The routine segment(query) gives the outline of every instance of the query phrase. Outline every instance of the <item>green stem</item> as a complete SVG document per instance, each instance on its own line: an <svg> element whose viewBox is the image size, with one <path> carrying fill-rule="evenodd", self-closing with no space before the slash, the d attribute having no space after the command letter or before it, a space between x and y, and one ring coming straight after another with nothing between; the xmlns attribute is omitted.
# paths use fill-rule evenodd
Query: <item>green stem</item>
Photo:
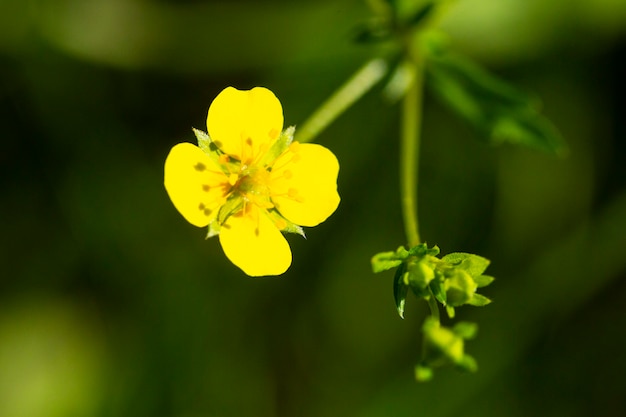
<svg viewBox="0 0 626 417"><path fill-rule="evenodd" d="M417 196L417 189L419 174L419 153L421 134L423 87L423 63L418 53L412 53L407 67L413 80L409 89L404 97L402 111L402 132L400 152L400 172L402 211L406 237L409 248L420 244L420 239L418 221ZM428 302L431 315L440 323L439 307L434 295L431 290Z"/></svg>
<svg viewBox="0 0 626 417"><path fill-rule="evenodd" d="M418 59L414 58L406 64L413 81L404 98L402 109L402 124L400 154L400 175L402 211L406 237L409 247L417 246L420 242L417 215L417 192L418 174L420 133L422 113L422 95L423 73L422 62Z"/></svg>
<svg viewBox="0 0 626 417"><path fill-rule="evenodd" d="M378 58L370 61L362 67L342 86L321 105L302 125L296 132L296 140L302 143L310 142L342 113L362 96L381 79L387 72L388 66L384 59Z"/></svg>

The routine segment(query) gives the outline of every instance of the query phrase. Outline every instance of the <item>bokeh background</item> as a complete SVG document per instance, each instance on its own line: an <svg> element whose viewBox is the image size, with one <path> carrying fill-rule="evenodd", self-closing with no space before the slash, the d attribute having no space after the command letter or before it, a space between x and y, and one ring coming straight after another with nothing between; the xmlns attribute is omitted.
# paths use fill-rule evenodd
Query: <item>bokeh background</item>
<svg viewBox="0 0 626 417"><path fill-rule="evenodd" d="M622 0L459 0L443 23L460 51L542 99L545 113L557 125L571 146L569 157L561 159L524 149L486 146L475 132L427 94L419 195L421 235L444 252L476 252L493 260L489 270L498 280L483 292L495 302L484 309L458 309L459 318L479 322L480 333L466 348L479 362L480 372L470 375L442 369L429 384L415 384L412 373L420 351L419 327L426 313L425 304L409 298L405 321L397 316L392 297L392 273L372 275L369 256L404 243L398 192L398 107L384 102L378 85L317 138L339 157L341 206L327 222L307 232L307 240L289 235L295 263L282 278L249 279L226 260L216 239L204 240L205 232L186 223L170 202L162 185L163 163L170 148L180 141L195 141L190 127L204 128L207 106L224 87L267 86L282 100L286 123L298 125L377 50L351 41L355 28L371 15L362 0L269 1L63 0L3 0L0 4L0 276L0 417L161 416L165 417L296 416L622 416L626 411L626 151L625 147L626 3Z"/></svg>

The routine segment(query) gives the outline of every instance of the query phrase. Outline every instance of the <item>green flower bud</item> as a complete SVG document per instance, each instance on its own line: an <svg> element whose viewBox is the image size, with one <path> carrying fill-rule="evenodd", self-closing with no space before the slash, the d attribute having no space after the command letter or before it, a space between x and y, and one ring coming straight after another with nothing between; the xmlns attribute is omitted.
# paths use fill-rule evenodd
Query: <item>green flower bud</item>
<svg viewBox="0 0 626 417"><path fill-rule="evenodd" d="M409 261L407 265L407 273L405 276L405 284L409 285L415 294L419 297L425 297L429 296L428 285L435 277L435 272L431 264L426 258L421 258L423 259Z"/></svg>
<svg viewBox="0 0 626 417"><path fill-rule="evenodd" d="M446 294L446 300L447 304L453 307L457 307L467 303L473 298L478 286L471 276L465 271L458 268L451 277L447 278L444 282L444 287Z"/></svg>

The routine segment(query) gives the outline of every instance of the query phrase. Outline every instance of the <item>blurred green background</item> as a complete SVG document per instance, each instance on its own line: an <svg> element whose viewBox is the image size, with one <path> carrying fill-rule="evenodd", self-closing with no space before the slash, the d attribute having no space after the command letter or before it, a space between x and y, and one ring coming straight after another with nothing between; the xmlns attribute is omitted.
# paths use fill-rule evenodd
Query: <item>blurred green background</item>
<svg viewBox="0 0 626 417"><path fill-rule="evenodd" d="M216 239L204 241L204 231L187 224L170 202L162 185L163 164L169 148L181 141L195 141L190 127L203 128L209 103L228 84L243 89L259 85L272 89L283 103L286 124L299 124L377 50L351 42L353 30L371 14L362 0L281 1L51 0L3 0L0 4L1 249L0 256L0 417L163 416L181 417L280 416L622 416L626 410L626 149L625 145L626 3L622 0L460 0L443 23L459 50L544 100L544 112L560 129L572 148L568 159L559 159L523 149L485 146L473 131L427 95L419 194L421 235L444 252L476 252L493 260L489 271L498 280L483 292L495 302L484 309L458 309L458 318L477 321L481 332L466 348L479 361L480 371L472 376L442 369L429 384L415 384L412 373L419 356L419 327L426 313L425 304L409 298L405 321L398 318L393 302L391 273L372 275L369 256L403 244L397 177L399 107L384 103L379 85L319 136L318 141L333 150L340 160L340 209L325 223L308 231L306 241L295 235L288 236L294 255L293 267L281 278L249 279L226 260Z"/></svg>

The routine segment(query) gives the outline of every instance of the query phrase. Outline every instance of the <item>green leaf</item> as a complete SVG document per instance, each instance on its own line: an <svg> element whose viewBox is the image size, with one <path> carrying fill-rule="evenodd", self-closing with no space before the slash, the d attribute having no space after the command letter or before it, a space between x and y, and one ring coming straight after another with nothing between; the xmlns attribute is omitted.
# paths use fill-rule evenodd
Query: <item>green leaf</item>
<svg viewBox="0 0 626 417"><path fill-rule="evenodd" d="M371 258L372 269L374 273L377 273L391 269L396 267L403 263L403 261L407 259L410 253L403 247L399 247L395 252L390 251L388 252L382 252L375 255Z"/></svg>
<svg viewBox="0 0 626 417"><path fill-rule="evenodd" d="M479 288L485 287L491 284L495 279L494 277L486 275L481 275L479 276L473 276L474 280Z"/></svg>
<svg viewBox="0 0 626 417"><path fill-rule="evenodd" d="M475 337L478 331L478 327L476 323L468 322L458 322L453 328L452 330L455 334L464 339L471 339Z"/></svg>
<svg viewBox="0 0 626 417"><path fill-rule="evenodd" d="M491 143L497 144L506 142L524 146L554 154L561 155L567 151L567 147L559 132L538 110L537 101L505 82L497 78L466 58L445 51L438 53L433 53L428 57L426 69L427 84L443 103L472 124L486 135Z"/></svg>
<svg viewBox="0 0 626 417"><path fill-rule="evenodd" d="M406 268L405 264L401 264L395 273L393 287L394 285L394 298L396 305L397 310L400 316L400 317L404 319L405 302L408 290L408 286L404 279L404 275L406 272Z"/></svg>
<svg viewBox="0 0 626 417"><path fill-rule="evenodd" d="M433 378L434 374L433 370L430 367L419 364L415 367L415 373L414 373L416 381L421 382L425 382L429 381Z"/></svg>
<svg viewBox="0 0 626 417"><path fill-rule="evenodd" d="M440 252L439 248L436 245L429 249L426 243L422 243L415 246L409 249L408 254L412 256L421 257L428 255L435 256L439 254Z"/></svg>
<svg viewBox="0 0 626 417"><path fill-rule="evenodd" d="M480 307L485 306L491 303L492 301L488 298L480 294L475 293L471 299L467 301L467 304L474 306Z"/></svg>
<svg viewBox="0 0 626 417"><path fill-rule="evenodd" d="M442 260L460 269L464 270L474 278L480 276L487 268L490 263L489 259L476 255L467 253L457 252L455 253L451 253L442 257Z"/></svg>
<svg viewBox="0 0 626 417"><path fill-rule="evenodd" d="M432 280L429 286L435 297L441 304L445 306L447 303L447 299L445 290L443 287L443 282L442 282L438 280Z"/></svg>

